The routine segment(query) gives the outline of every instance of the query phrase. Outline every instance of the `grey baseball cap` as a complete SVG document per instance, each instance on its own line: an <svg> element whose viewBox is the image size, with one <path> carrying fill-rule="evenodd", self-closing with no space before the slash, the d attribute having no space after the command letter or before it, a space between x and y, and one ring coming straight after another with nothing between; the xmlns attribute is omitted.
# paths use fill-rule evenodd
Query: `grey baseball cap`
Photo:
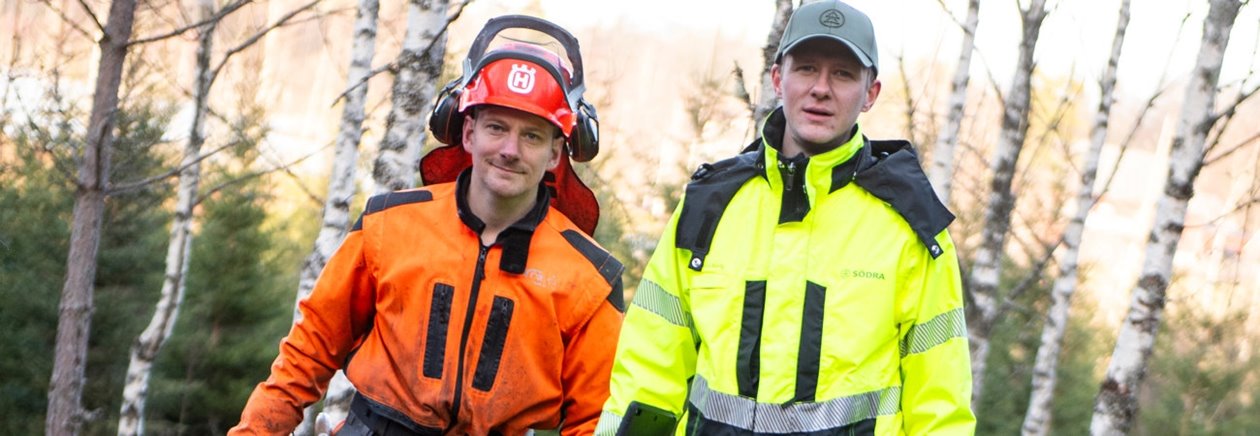
<svg viewBox="0 0 1260 436"><path fill-rule="evenodd" d="M783 34L776 57L776 63L782 61L783 56L804 41L818 37L830 38L844 44L852 50L865 66L878 70L878 54L873 25L868 16L855 8L838 0L820 0L804 4L793 13Z"/></svg>

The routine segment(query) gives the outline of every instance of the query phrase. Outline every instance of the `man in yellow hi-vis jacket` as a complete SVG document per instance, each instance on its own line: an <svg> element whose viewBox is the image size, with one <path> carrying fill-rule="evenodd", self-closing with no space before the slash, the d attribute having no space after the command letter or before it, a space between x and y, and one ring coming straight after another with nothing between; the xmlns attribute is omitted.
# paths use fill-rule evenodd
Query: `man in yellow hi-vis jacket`
<svg viewBox="0 0 1260 436"><path fill-rule="evenodd" d="M935 196L909 142L867 140L855 120L874 104L881 87L873 28L867 15L839 1L824 0L803 5L791 17L772 70L773 87L784 104L766 118L759 138L738 156L698 169L648 265L622 327L609 393L596 434L660 435L672 432L695 435L972 434L976 423L969 406L971 377L958 262L946 227L954 218Z"/></svg>

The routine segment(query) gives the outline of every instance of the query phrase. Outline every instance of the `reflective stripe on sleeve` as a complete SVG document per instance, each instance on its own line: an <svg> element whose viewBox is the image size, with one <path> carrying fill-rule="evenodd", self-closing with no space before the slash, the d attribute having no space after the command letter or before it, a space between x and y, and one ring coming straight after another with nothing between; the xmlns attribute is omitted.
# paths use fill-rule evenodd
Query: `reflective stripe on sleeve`
<svg viewBox="0 0 1260 436"><path fill-rule="evenodd" d="M898 385L874 391L817 402L773 403L761 403L749 398L710 390L706 380L698 374L693 381L689 401L701 414L700 419L710 420L759 433L796 433L815 432L838 428L878 416L896 414L899 409L901 389Z"/></svg>
<svg viewBox="0 0 1260 436"><path fill-rule="evenodd" d="M610 411L604 410L601 414L598 424L594 432L594 436L615 436L623 418L622 416Z"/></svg>
<svg viewBox="0 0 1260 436"><path fill-rule="evenodd" d="M688 329L692 328L690 317L683 312L679 298L665 291L660 285L646 279L639 282L633 301L633 305L639 307L659 316L671 323Z"/></svg>
<svg viewBox="0 0 1260 436"><path fill-rule="evenodd" d="M915 325L911 327L905 337L900 343L900 354L903 359L909 355L924 352L953 338L967 336L964 315L962 307L953 310L943 313L924 323Z"/></svg>

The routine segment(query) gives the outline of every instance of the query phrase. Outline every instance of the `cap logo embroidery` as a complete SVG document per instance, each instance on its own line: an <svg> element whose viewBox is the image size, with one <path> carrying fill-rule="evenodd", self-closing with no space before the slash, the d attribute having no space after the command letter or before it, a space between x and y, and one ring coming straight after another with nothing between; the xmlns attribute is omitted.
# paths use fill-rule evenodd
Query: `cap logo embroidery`
<svg viewBox="0 0 1260 436"><path fill-rule="evenodd" d="M819 22L824 26L830 28L838 28L843 26L846 21L844 14L835 9L830 9L825 11L820 15Z"/></svg>
<svg viewBox="0 0 1260 436"><path fill-rule="evenodd" d="M508 87L511 91L522 94L527 94L531 92L534 86L536 69L520 64L513 64L511 73L508 77Z"/></svg>

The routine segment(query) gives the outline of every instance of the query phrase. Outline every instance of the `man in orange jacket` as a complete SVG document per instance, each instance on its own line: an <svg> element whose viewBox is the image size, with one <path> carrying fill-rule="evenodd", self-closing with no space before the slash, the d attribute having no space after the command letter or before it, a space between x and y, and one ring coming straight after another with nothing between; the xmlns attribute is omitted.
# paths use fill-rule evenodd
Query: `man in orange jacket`
<svg viewBox="0 0 1260 436"><path fill-rule="evenodd" d="M456 179L452 182L375 196L324 270L311 296L300 303L301 318L282 342L270 378L256 387L233 434L290 433L301 420L304 408L320 398L335 370L342 369L358 391L339 434L476 435L591 434L608 393L608 380L624 308L620 276L623 266L590 238L598 214L594 198L575 176L568 159L589 160L598 151L595 112L582 98L582 74L576 39L555 25L532 17L509 16L492 19L474 42L461 77L443 90L430 121L432 135L449 145L426 155L421 170L426 183ZM509 28L526 28L554 38L563 45L572 72L557 54L533 45L518 42L487 50L495 35Z"/></svg>

